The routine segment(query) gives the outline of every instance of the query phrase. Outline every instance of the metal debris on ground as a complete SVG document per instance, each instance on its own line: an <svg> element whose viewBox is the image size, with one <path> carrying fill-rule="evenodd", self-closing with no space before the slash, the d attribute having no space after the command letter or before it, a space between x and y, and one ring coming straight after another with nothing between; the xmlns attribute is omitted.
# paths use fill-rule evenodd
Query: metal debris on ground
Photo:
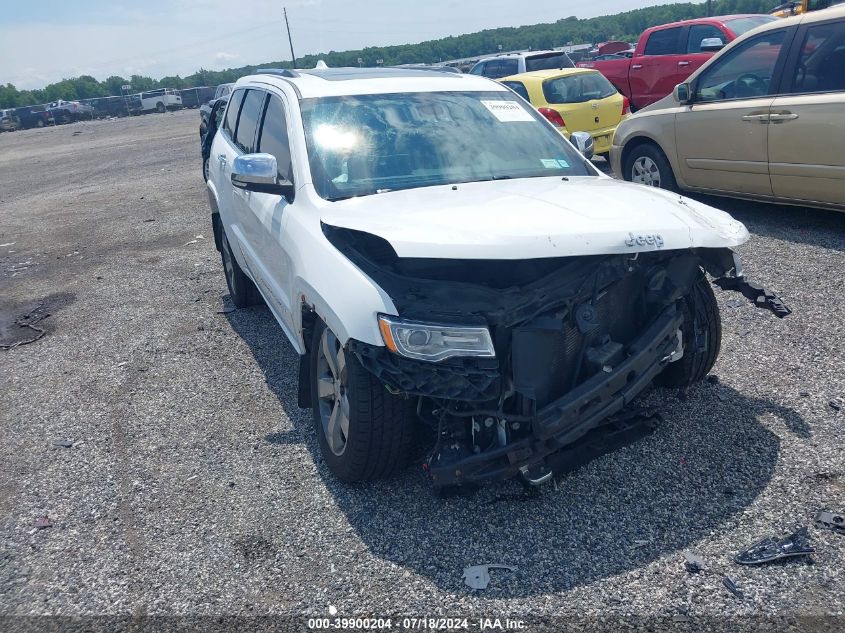
<svg viewBox="0 0 845 633"><path fill-rule="evenodd" d="M744 593L740 590L732 579L727 576L723 576L723 584L729 592L739 599L744 599Z"/></svg>
<svg viewBox="0 0 845 633"><path fill-rule="evenodd" d="M827 529L845 535L845 514L840 514L832 512L828 510L818 510L814 519L814 524L817 529Z"/></svg>
<svg viewBox="0 0 845 633"><path fill-rule="evenodd" d="M465 568L463 576L464 582L473 589L480 590L486 589L491 580L489 570L494 569L503 569L513 572L517 569L510 566L498 564L491 564L489 565L482 565L472 566Z"/></svg>
<svg viewBox="0 0 845 633"><path fill-rule="evenodd" d="M37 517L34 523L35 528L38 530L49 528L53 526L51 519L46 515Z"/></svg>
<svg viewBox="0 0 845 633"><path fill-rule="evenodd" d="M73 446L74 442L70 440L56 440L52 443L55 447L64 448L70 448Z"/></svg>
<svg viewBox="0 0 845 633"><path fill-rule="evenodd" d="M736 555L735 560L738 564L750 565L766 563L784 558L807 555L815 552L815 548L810 545L808 531L806 526L796 526L791 533L783 535L766 537L749 548Z"/></svg>
<svg viewBox="0 0 845 633"><path fill-rule="evenodd" d="M683 554L685 560L684 564L686 571L693 573L697 573L705 569L704 561L702 557L689 551L684 551Z"/></svg>

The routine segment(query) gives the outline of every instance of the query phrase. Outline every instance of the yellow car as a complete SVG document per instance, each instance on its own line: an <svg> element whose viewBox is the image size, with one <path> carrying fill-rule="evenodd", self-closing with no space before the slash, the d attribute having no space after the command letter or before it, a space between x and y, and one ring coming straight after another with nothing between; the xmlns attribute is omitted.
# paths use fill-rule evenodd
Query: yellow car
<svg viewBox="0 0 845 633"><path fill-rule="evenodd" d="M590 133L594 141L594 153L606 156L610 150L614 133L618 124L631 112L628 98L618 93L616 89L600 72L591 69L569 68L528 72L498 79L528 101L568 138L571 133L581 131Z"/></svg>

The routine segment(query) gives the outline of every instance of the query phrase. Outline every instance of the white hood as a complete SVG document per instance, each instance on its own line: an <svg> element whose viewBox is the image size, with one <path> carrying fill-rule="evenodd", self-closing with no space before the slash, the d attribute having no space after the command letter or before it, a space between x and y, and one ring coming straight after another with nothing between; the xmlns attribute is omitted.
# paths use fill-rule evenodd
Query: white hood
<svg viewBox="0 0 845 633"><path fill-rule="evenodd" d="M724 212L671 192L599 177L573 177L567 181L554 177L459 184L454 191L451 185L382 193L332 203L322 211L322 221L329 225L371 233L387 240L400 257L463 259L520 259L626 253L701 247L734 247L748 240L748 232L743 225Z"/></svg>

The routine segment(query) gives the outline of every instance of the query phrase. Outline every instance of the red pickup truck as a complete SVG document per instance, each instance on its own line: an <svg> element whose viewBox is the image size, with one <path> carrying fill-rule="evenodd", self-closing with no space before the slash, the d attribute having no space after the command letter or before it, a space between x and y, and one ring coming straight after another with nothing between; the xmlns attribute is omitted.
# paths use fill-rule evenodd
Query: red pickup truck
<svg viewBox="0 0 845 633"><path fill-rule="evenodd" d="M714 17L683 21L649 28L640 36L632 58L579 62L577 67L598 69L617 89L630 100L632 109L641 109L661 99L671 93L675 86L685 80L717 51L729 42L755 27L777 19L773 16L752 14Z"/></svg>

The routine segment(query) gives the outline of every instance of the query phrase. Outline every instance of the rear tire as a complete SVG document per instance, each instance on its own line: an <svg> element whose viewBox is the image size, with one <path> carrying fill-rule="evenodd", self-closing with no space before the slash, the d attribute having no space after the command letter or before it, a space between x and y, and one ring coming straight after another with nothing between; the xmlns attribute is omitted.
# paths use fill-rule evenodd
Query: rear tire
<svg viewBox="0 0 845 633"><path fill-rule="evenodd" d="M406 464L414 428L414 411L412 401L392 394L369 372L362 366L355 355L341 347L335 335L321 320L314 328L310 351L310 375L313 418L322 457L333 474L341 481L353 482L387 477Z"/></svg>
<svg viewBox="0 0 845 633"><path fill-rule="evenodd" d="M223 230L221 255L227 284L232 302L238 308L247 308L261 303L262 299L260 294L253 282L243 271L235 258L225 232Z"/></svg>
<svg viewBox="0 0 845 633"><path fill-rule="evenodd" d="M666 387L684 388L704 379L713 367L720 351L722 332L720 315L717 302L711 285L704 274L701 272L688 294L682 299L681 308L684 314L684 321L681 328L684 351L683 357L667 366L655 379L655 384Z"/></svg>
<svg viewBox="0 0 845 633"><path fill-rule="evenodd" d="M671 165L661 149L652 143L643 143L632 149L624 161L623 176L626 181L652 186L678 192L678 188Z"/></svg>
<svg viewBox="0 0 845 633"><path fill-rule="evenodd" d="M166 110L165 106L163 103L159 102L156 106L156 111L159 113L164 113Z"/></svg>

